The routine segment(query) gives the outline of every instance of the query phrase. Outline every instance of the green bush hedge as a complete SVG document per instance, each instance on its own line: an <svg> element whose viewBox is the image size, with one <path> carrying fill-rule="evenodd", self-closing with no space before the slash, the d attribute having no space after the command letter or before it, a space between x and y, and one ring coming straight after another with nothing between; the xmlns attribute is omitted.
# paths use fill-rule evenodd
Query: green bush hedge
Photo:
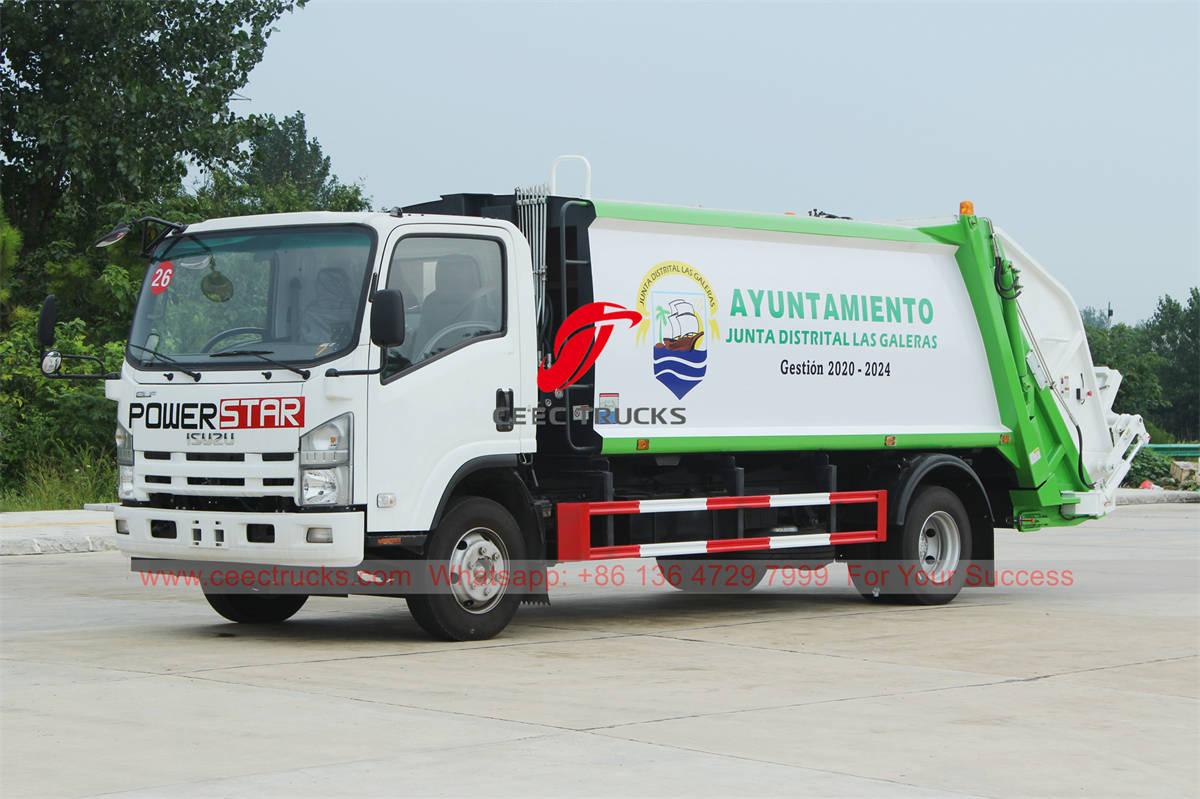
<svg viewBox="0 0 1200 799"><path fill-rule="evenodd" d="M1123 484L1127 487L1138 487L1145 479L1159 485L1170 476L1171 460L1144 447L1135 457L1129 472Z"/></svg>
<svg viewBox="0 0 1200 799"><path fill-rule="evenodd" d="M48 380L41 375L39 362L40 350L36 340L36 313L28 308L13 308L10 328L0 339L0 485L6 493L28 479L37 466L59 463L66 467L95 458L112 462L115 405L104 397L103 381ZM108 370L118 370L122 358L122 343L115 342L102 346L89 343L85 322L77 319L58 324L56 346L66 352L100 357Z"/></svg>

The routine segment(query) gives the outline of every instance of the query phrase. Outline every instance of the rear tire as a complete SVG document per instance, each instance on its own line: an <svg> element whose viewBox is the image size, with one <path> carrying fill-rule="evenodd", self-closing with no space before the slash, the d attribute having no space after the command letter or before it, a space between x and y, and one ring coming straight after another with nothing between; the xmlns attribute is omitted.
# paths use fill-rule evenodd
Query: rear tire
<svg viewBox="0 0 1200 799"><path fill-rule="evenodd" d="M308 597L301 594L228 594L210 593L205 591L204 596L212 608L221 616L231 621L244 624L276 624L284 622L296 613L305 603Z"/></svg>
<svg viewBox="0 0 1200 799"><path fill-rule="evenodd" d="M491 639L507 626L515 614L520 601L520 595L507 590L506 581L472 580L463 578L482 568L501 575L512 575L513 563L525 560L524 539L515 520L503 506L491 500L480 498L468 498L454 504L427 540L425 560L436 573L444 568L452 585L433 586L430 593L409 595L406 599L411 614L420 627L432 637L451 641Z"/></svg>
<svg viewBox="0 0 1200 799"><path fill-rule="evenodd" d="M881 548L880 561L870 566L852 565L850 573L855 586L864 597L872 601L927 605L947 604L957 596L966 581L967 565L972 557L972 527L963 503L951 490L940 486L928 486L918 490L908 509L903 527L889 529L889 541Z"/></svg>

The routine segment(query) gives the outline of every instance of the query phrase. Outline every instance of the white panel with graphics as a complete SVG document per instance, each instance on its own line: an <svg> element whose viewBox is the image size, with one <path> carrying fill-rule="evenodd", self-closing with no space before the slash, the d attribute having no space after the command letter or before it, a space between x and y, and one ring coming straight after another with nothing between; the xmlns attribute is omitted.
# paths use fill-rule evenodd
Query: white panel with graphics
<svg viewBox="0 0 1200 799"><path fill-rule="evenodd" d="M596 429L605 437L823 435L1003 432L977 321L950 246L602 219L589 229L595 300L619 303L643 315L633 330L620 323L596 364Z"/></svg>

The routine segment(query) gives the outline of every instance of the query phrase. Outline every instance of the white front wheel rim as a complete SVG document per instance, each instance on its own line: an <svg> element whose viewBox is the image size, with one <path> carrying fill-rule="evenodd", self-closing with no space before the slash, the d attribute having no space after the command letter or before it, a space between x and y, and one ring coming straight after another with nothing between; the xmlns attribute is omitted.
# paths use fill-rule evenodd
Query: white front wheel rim
<svg viewBox="0 0 1200 799"><path fill-rule="evenodd" d="M505 593L509 567L507 550L501 537L492 529L477 527L465 532L456 543L450 557L450 580L451 594L462 609L472 614L484 614L493 609L501 600Z"/></svg>

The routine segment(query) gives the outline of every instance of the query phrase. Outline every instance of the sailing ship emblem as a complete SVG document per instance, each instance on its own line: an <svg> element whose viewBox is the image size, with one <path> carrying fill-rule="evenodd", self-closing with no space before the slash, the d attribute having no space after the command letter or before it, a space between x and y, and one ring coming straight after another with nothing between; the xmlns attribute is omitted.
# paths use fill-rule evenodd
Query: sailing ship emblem
<svg viewBox="0 0 1200 799"><path fill-rule="evenodd" d="M704 321L691 301L681 298L674 298L666 301L665 305L656 305L655 312L656 339L653 349L653 367L655 378L665 386L680 400L696 386L706 374L707 364L707 349L704 345Z"/></svg>
<svg viewBox="0 0 1200 799"><path fill-rule="evenodd" d="M661 261L650 267L641 281L636 294L636 311L642 316L634 342L641 346L648 338L652 343L652 365L654 377L680 400L699 385L707 373L709 343L721 340L718 325L718 302L715 290L704 275L691 264L680 261Z"/></svg>

